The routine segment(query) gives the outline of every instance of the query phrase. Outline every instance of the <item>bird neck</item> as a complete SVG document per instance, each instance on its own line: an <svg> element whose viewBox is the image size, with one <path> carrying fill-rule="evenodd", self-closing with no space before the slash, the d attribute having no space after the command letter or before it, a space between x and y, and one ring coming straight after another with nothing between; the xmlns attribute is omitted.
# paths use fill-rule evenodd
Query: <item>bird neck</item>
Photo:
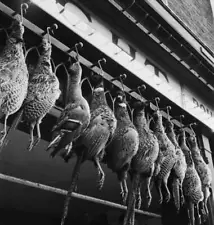
<svg viewBox="0 0 214 225"><path fill-rule="evenodd" d="M118 105L116 105L115 110L115 116L118 121L122 121L131 122L127 109L128 108Z"/></svg>
<svg viewBox="0 0 214 225"><path fill-rule="evenodd" d="M82 97L82 92L80 83L74 83L70 82L70 83L67 90L66 97L66 103L70 103L79 98Z"/></svg>
<svg viewBox="0 0 214 225"><path fill-rule="evenodd" d="M143 110L140 111L135 114L134 121L134 123L136 127L138 130L143 132L148 131L150 130L148 124L148 122L145 116L145 111Z"/></svg>
<svg viewBox="0 0 214 225"><path fill-rule="evenodd" d="M53 73L51 65L50 56L51 55L44 54L40 56L36 67L34 73L35 74L39 74L37 73L41 74L48 75L51 73L51 74Z"/></svg>
<svg viewBox="0 0 214 225"><path fill-rule="evenodd" d="M162 120L162 119L161 115L160 118L159 116L155 123L154 130L155 133L165 133Z"/></svg>
<svg viewBox="0 0 214 225"><path fill-rule="evenodd" d="M103 91L95 92L93 93L92 98L90 105L90 108L93 109L91 110L96 109L102 105L107 105L106 96L105 98L104 88Z"/></svg>
<svg viewBox="0 0 214 225"><path fill-rule="evenodd" d="M178 147L179 146L177 141L176 136L174 132L173 128L169 127L171 128L168 127L166 130L166 133L168 137L175 147Z"/></svg>

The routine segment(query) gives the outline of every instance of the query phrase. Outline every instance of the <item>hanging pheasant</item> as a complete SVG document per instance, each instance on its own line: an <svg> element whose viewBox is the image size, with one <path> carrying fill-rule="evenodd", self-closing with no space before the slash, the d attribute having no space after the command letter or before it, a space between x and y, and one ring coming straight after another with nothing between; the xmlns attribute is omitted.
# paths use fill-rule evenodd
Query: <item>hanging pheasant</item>
<svg viewBox="0 0 214 225"><path fill-rule="evenodd" d="M65 108L62 112L56 124L53 128L53 139L48 146L47 151L52 149L51 156L52 158L58 153L62 152L62 155L64 155L64 150L67 150L66 156L72 152L73 142L76 141L85 130L88 126L90 121L90 109L87 100L83 97L82 92L81 85L82 69L78 60L77 62L73 63L69 62L68 69L66 69L68 74L68 88L66 92L67 94L66 101L67 99L67 104Z"/></svg>
<svg viewBox="0 0 214 225"><path fill-rule="evenodd" d="M191 133L188 139L188 142L190 146L190 149L192 153L193 160L195 164L195 167L201 180L203 195L204 193L203 207L205 208L206 216L208 216L208 213L207 202L210 195L210 192L212 180L212 175L211 171L209 167L205 162L200 152L200 150L198 146L196 137L194 133Z"/></svg>
<svg viewBox="0 0 214 225"><path fill-rule="evenodd" d="M176 151L176 162L173 168L173 175L172 190L174 202L177 210L179 213L180 207L184 202L183 189L182 190L183 180L184 180L187 167L186 160L184 154L178 144L175 133L174 132L174 125L170 120L168 117L165 124L166 130L165 130L168 137L175 147Z"/></svg>
<svg viewBox="0 0 214 225"><path fill-rule="evenodd" d="M138 150L139 142L139 136L137 131L134 125L130 119L127 109L127 105L125 93L121 91L119 91L116 98L115 105L115 114L117 121L117 127L114 135L112 141L107 148L106 151L105 161L110 169L117 174L118 179L120 183L121 193L124 205L126 202L128 191L126 182L127 178L127 173L130 167L131 161L136 154Z"/></svg>
<svg viewBox="0 0 214 225"><path fill-rule="evenodd" d="M159 153L159 148L158 141L152 130L149 127L148 121L145 116L145 109L146 103L140 102L140 101L135 103L134 118L134 124L139 134L139 147L137 153L133 158L131 163L131 167L132 187L129 194L128 199L128 203L126 215L124 221L124 225L126 225L134 216L131 214L134 212L135 204L135 200L136 199L132 200L137 196L136 202L138 210L141 205L141 195L140 193L142 180L145 180L145 183L147 195L147 206L149 207L151 203L152 198L150 189L150 185L151 179L153 175L156 161ZM134 186L137 185L137 187Z"/></svg>
<svg viewBox="0 0 214 225"><path fill-rule="evenodd" d="M22 16L21 19L13 21L11 28L11 32L6 40L6 44L0 54L0 106L1 112L5 115L4 128L2 132L2 136L0 140L0 146L2 145L6 136L7 132L7 120L9 116L15 113L20 109L25 98L27 94L28 82L28 72L23 51L23 47L24 39L23 41L24 28L22 22Z"/></svg>
<svg viewBox="0 0 214 225"><path fill-rule="evenodd" d="M89 125L82 135L77 141L76 145L75 150L77 157L77 161L72 176L72 181L66 198L65 203L62 221L61 220L61 225L63 225L68 212L68 206L73 190L76 186L77 181L81 163L87 160L93 161L95 166L97 169L99 177L98 182L98 186L100 190L103 186L105 175L101 166L100 161L102 160L105 153L105 148L107 143L110 143L114 134L116 128L117 122L112 110L109 107L106 100L104 89L103 79L101 75L97 74L93 74L92 77L93 83L95 87L92 94L92 99L90 103L91 119Z"/></svg>
<svg viewBox="0 0 214 225"><path fill-rule="evenodd" d="M182 129L181 128L179 136L178 134L178 139L180 147L183 152L184 153L187 165L187 169L185 175L185 177L183 183L183 188L185 199L187 206L190 223L191 225L195 225L195 216L194 207L196 207L197 214L197 218L201 219L200 218L199 211L199 202L203 201L203 195L201 181L199 176L196 170L194 162L192 156L191 152L186 143L186 137L184 129Z"/></svg>
<svg viewBox="0 0 214 225"><path fill-rule="evenodd" d="M51 63L51 54L52 46L49 37L47 40L44 36L42 42L42 46L43 50L40 56L37 64L29 80L28 93L23 106L23 118L26 122L30 124L30 143L28 149L30 151L34 148L41 138L40 128L40 124L45 116L55 104L56 101L59 97L61 92L59 88L59 83L58 79L55 74L52 70ZM37 140L34 141L34 137L33 133L35 125L37 130Z"/></svg>
<svg viewBox="0 0 214 225"><path fill-rule="evenodd" d="M160 170L156 177L156 180L158 192L160 196L160 204L162 203L163 199L161 188L163 182L166 192L166 196L165 199L167 203L170 200L171 196L170 192L167 185L168 183L168 179L172 169L174 167L176 160L176 152L175 147L169 139L166 134L163 125L162 116L161 112L158 110L154 112L153 116L155 124L154 128L154 132L158 140L159 145L160 149L159 156L160 166Z"/></svg>

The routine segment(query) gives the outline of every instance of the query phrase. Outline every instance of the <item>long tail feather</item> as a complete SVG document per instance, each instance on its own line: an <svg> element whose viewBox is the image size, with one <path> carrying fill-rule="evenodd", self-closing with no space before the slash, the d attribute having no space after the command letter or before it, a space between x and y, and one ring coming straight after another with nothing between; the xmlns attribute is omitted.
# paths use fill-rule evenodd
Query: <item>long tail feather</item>
<svg viewBox="0 0 214 225"><path fill-rule="evenodd" d="M77 182L79 177L80 172L80 168L83 158L83 151L81 155L82 156L78 156L77 159L72 175L71 182L71 184L67 193L66 198L64 204L63 215L61 221L61 225L64 225L66 217L67 217L69 205L71 198L71 196L73 192L76 187Z"/></svg>
<svg viewBox="0 0 214 225"><path fill-rule="evenodd" d="M172 185L172 188L174 203L178 213L180 210L180 195L179 184L179 180L178 178L174 178Z"/></svg>
<svg viewBox="0 0 214 225"><path fill-rule="evenodd" d="M135 173L133 176L132 183L131 191L129 192L128 199L128 203L126 213L124 219L123 225L128 225L131 220L133 220L133 216L134 212L136 199L136 195L138 188L140 180L140 175Z"/></svg>

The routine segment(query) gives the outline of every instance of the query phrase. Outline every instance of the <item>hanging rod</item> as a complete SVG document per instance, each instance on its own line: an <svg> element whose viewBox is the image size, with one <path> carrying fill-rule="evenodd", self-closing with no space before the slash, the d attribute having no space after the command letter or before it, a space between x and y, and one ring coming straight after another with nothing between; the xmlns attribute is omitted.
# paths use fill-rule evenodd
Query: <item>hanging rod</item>
<svg viewBox="0 0 214 225"><path fill-rule="evenodd" d="M0 173L0 179L3 180L10 182L35 188L46 191L51 192L62 195L67 195L67 191L59 188L57 188L39 183L33 182L28 180L22 179L4 174ZM126 210L127 207L119 204L104 200L89 196L73 192L72 195L74 198L83 200L91 202L98 204L121 210ZM154 213L149 212L135 209L135 213L137 213L138 215L151 216L149 217L161 218L161 215Z"/></svg>
<svg viewBox="0 0 214 225"><path fill-rule="evenodd" d="M54 37L50 35L52 45L53 45L60 50L66 54L69 55L74 58L76 57L76 53L74 51L70 52L69 53L70 48L58 40ZM39 36L43 35L45 31L25 18L23 18L23 25L28 29ZM96 73L100 73L101 72L99 67L97 66L91 66L94 64L79 54L79 59L80 63ZM0 3L0 11L2 12L11 18L13 18L15 11L10 8L1 2ZM141 96L136 92L131 92L130 94L131 89L124 84L123 85L125 92L134 98L139 100L146 101L146 99ZM62 109L58 107L54 106L48 114L53 115L59 117L60 113ZM103 77L107 80L111 82L111 81L114 77L111 76L111 75L104 71L102 71L103 73ZM121 88L121 84L119 80L115 80L112 82L116 87ZM179 127L183 127L183 126L179 121L175 120L174 119L174 124L178 126ZM162 110L162 114L164 118L167 118L167 114L163 111ZM185 130L190 133L192 133L190 129L186 128ZM157 107L153 104L151 104L153 110Z"/></svg>

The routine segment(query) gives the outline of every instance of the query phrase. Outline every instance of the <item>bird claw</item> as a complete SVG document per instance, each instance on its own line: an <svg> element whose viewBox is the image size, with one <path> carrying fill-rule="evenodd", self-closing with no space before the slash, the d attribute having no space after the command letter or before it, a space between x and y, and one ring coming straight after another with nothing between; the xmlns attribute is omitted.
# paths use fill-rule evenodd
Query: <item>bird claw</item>
<svg viewBox="0 0 214 225"><path fill-rule="evenodd" d="M163 202L163 197L160 197L159 202L160 206Z"/></svg>
<svg viewBox="0 0 214 225"><path fill-rule="evenodd" d="M97 183L98 189L101 190L104 184L105 176L104 175L100 175L100 177Z"/></svg>
<svg viewBox="0 0 214 225"><path fill-rule="evenodd" d="M122 190L120 194L122 199L122 204L125 205L126 205L128 193L127 193L123 191Z"/></svg>
<svg viewBox="0 0 214 225"><path fill-rule="evenodd" d="M165 202L168 203L170 201L171 197L169 193L168 193L166 197L165 198Z"/></svg>
<svg viewBox="0 0 214 225"><path fill-rule="evenodd" d="M136 209L140 209L141 208L142 200L141 198L137 198L136 201Z"/></svg>
<svg viewBox="0 0 214 225"><path fill-rule="evenodd" d="M147 208L149 208L151 204L152 198L151 196L147 196L148 201L147 202Z"/></svg>

